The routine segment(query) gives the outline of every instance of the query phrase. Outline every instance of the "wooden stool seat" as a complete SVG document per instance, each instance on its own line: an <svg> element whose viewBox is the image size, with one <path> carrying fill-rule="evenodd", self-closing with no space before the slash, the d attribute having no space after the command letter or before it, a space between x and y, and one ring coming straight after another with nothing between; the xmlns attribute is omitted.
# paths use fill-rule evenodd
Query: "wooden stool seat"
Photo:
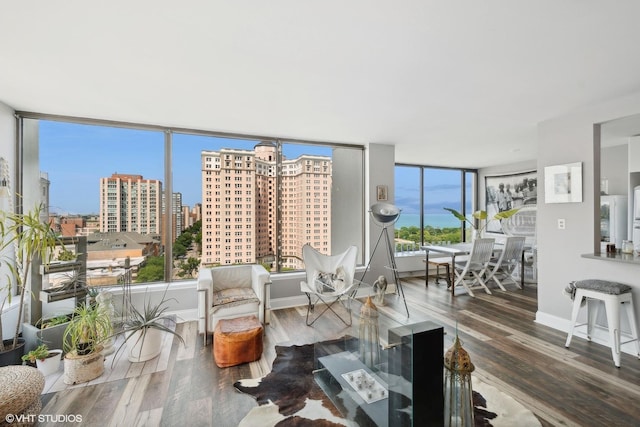
<svg viewBox="0 0 640 427"><path fill-rule="evenodd" d="M232 319L222 319L217 323L214 333L213 355L217 366L222 368L241 364L254 361L261 357L263 349L263 327L255 316L251 315Z"/></svg>
<svg viewBox="0 0 640 427"><path fill-rule="evenodd" d="M431 265L435 265L436 267L435 284L439 284L439 279L444 278L446 281L448 289L452 283L452 278L451 274L450 265L451 265L449 261L445 261L431 260L430 258L429 263ZM445 267L445 276L440 275L440 267ZM426 262L426 259L423 259L423 262Z"/></svg>

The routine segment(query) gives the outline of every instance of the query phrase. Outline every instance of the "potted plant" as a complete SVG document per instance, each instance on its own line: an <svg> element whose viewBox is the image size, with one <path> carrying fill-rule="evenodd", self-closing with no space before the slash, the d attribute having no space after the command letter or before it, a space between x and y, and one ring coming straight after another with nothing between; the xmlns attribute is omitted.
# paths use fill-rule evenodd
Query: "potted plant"
<svg viewBox="0 0 640 427"><path fill-rule="evenodd" d="M22 336L25 341L25 351L28 352L45 343L53 348L63 348L63 337L66 327L73 314L69 313L67 314L62 314L49 318L39 320L34 326L27 322L23 323L22 328Z"/></svg>
<svg viewBox="0 0 640 427"><path fill-rule="evenodd" d="M472 217L481 225L477 228L476 221L472 221L454 209L450 208L442 208L453 214L458 219L463 222L467 222L471 226L475 233L474 237L480 237L483 231L491 220L503 220L509 218L518 212L518 208L508 210L496 213L492 218L488 218L487 212L483 210L480 210L473 212Z"/></svg>
<svg viewBox="0 0 640 427"><path fill-rule="evenodd" d="M100 343L112 334L111 318L104 311L89 304L82 304L76 308L70 321L65 330L63 340L66 354L64 360L64 383L69 384L75 384L89 381L101 375L104 371L104 357L102 353L103 347Z"/></svg>
<svg viewBox="0 0 640 427"><path fill-rule="evenodd" d="M46 344L42 344L35 349L30 351L22 357L23 362L28 362L35 365L42 373L45 376L49 375L56 372L60 365L62 350L60 349L55 349L49 350Z"/></svg>
<svg viewBox="0 0 640 427"><path fill-rule="evenodd" d="M34 261L39 259L43 265L50 264L58 239L48 222L41 221L42 205L38 205L34 210L27 213L0 212L0 253L2 253L2 265L7 268L6 280L3 288L5 296L0 304L0 314L3 310L6 303L10 304L13 296L19 299L16 310L16 328L12 339L5 340L2 334L2 318L0 315L0 366L8 364L20 364L24 348L24 343L19 337L20 327L24 313L24 307L28 300L25 295L29 292L28 278ZM15 259L7 254L10 249L15 252ZM18 294L14 296L14 284Z"/></svg>
<svg viewBox="0 0 640 427"><path fill-rule="evenodd" d="M159 355L162 349L162 341L164 332L177 336L184 346L184 339L173 329L168 326L172 321L175 325L175 317L165 314L168 309L167 303L171 300L166 298L167 287L165 289L161 299L158 303L153 304L145 293L144 308L138 309L129 301L129 310L123 325L124 340L118 348L116 354L126 345L129 361L134 362L141 362L153 359Z"/></svg>

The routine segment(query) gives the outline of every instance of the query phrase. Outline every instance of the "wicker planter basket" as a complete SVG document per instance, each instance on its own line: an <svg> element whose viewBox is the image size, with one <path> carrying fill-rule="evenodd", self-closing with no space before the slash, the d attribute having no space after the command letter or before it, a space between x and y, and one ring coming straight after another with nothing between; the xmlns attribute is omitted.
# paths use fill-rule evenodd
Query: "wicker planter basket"
<svg viewBox="0 0 640 427"><path fill-rule="evenodd" d="M72 385L93 380L103 374L104 370L104 356L102 353L103 347L99 345L95 352L87 355L79 356L74 350L66 354L64 360L64 383L67 384Z"/></svg>

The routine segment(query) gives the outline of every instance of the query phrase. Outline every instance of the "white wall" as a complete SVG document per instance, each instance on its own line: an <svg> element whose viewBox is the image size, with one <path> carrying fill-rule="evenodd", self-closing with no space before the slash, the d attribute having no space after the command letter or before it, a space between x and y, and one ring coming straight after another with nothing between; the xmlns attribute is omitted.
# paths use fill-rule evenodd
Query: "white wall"
<svg viewBox="0 0 640 427"><path fill-rule="evenodd" d="M539 123L538 169L540 178L538 190L538 306L537 321L562 330L568 327L571 309L571 301L561 293L570 281L591 278L597 278L631 284L634 288L634 301L637 313L640 302L640 265L626 264L581 258L582 254L593 253L595 245L595 231L599 226L599 205L595 197L600 185L600 150L594 148L594 123L600 123L640 112L640 92L590 107L565 116ZM544 204L543 167L582 161L583 173L583 203ZM566 230L557 229L557 221L560 217L566 220Z"/></svg>
<svg viewBox="0 0 640 427"><path fill-rule="evenodd" d="M11 181L14 179L13 175L15 171L13 167L15 156L14 148L15 146L15 121L13 109L0 102L0 157L4 158L10 167ZM3 316L2 321L3 335L4 339L12 338L15 330L15 321L16 311L12 310ZM0 263L0 289L6 285L6 276L10 271ZM3 260L7 257L13 258L12 250L8 250L0 254ZM7 209L9 204L8 200L2 200L2 209ZM0 291L0 304L4 299L6 293L5 291ZM8 302L4 309L7 310Z"/></svg>
<svg viewBox="0 0 640 427"><path fill-rule="evenodd" d="M378 202L376 187L380 185L386 185L388 190L386 203L395 204L395 154L393 145L377 144L369 144L366 154L366 183L365 187L368 191L366 207L368 212L370 206ZM372 285L379 275L385 275L388 283L395 283L391 270L385 267L390 265L388 250L382 229L378 224L373 221L371 215L367 214L366 227L368 239L366 247L369 256L373 255L370 265L365 277L356 277ZM394 238L393 227L387 227L386 231L392 243ZM380 242L376 250L375 246L380 238ZM365 262L370 258L366 257Z"/></svg>

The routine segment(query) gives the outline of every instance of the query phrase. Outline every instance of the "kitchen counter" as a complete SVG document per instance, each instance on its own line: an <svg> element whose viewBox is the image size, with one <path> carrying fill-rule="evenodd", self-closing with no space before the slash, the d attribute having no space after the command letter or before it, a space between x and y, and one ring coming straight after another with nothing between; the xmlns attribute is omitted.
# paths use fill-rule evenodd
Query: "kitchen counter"
<svg viewBox="0 0 640 427"><path fill-rule="evenodd" d="M589 254L580 255L584 258L625 263L632 264L636 264L640 265L640 256L636 251L632 254L624 253L618 251L614 253L607 253L605 252Z"/></svg>

